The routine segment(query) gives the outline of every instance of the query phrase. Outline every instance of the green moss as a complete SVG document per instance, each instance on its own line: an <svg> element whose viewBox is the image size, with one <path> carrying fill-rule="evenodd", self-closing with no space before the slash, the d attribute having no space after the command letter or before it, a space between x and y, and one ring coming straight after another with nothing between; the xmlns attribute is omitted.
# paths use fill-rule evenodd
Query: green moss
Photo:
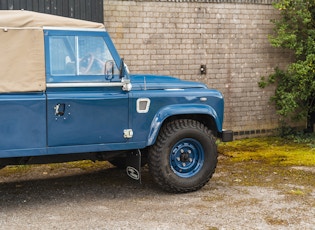
<svg viewBox="0 0 315 230"><path fill-rule="evenodd" d="M19 174L22 175L28 172L33 172L36 167L37 170L41 170L45 175L47 172L56 171L61 171L65 170L65 172L69 172L72 169L79 169L83 171L95 171L95 170L111 168L112 166L109 162L105 161L98 161L94 162L89 160L81 160L83 161L78 161L62 163L57 163L38 165L23 165L11 166L11 165L4 168L0 170L0 178L5 177L9 175L15 175Z"/></svg>
<svg viewBox="0 0 315 230"><path fill-rule="evenodd" d="M292 141L285 139L274 137L266 137L262 138L253 138L249 139L237 140L232 142L224 143L220 143L218 147L219 153L229 157L235 162L252 161L258 161L276 165L291 166L295 165L298 166L315 166L315 149L306 143L296 143Z"/></svg>
<svg viewBox="0 0 315 230"><path fill-rule="evenodd" d="M307 143L297 143L285 139L273 137L266 137L262 138L255 138L239 140L227 143L219 143L218 148L220 155L217 172L219 176L217 179L220 183L225 183L230 185L249 186L257 186L270 187L278 189L286 195L303 197L308 195L312 192L312 187L315 183L314 171L312 170L315 165L315 150L310 147Z"/></svg>
<svg viewBox="0 0 315 230"><path fill-rule="evenodd" d="M103 169L112 167L110 163L106 161L98 161L94 162L89 160L85 160L81 161L77 161L65 163L67 164L67 167L75 168L79 168L83 170L86 170L99 168Z"/></svg>
<svg viewBox="0 0 315 230"><path fill-rule="evenodd" d="M293 189L289 191L290 194L295 195L303 195L306 193L300 189Z"/></svg>
<svg viewBox="0 0 315 230"><path fill-rule="evenodd" d="M2 171L1 176L4 173L10 174L13 173L20 173L18 172L24 173L30 170L31 170L31 166L29 165L18 165L16 166L8 166L0 170Z"/></svg>

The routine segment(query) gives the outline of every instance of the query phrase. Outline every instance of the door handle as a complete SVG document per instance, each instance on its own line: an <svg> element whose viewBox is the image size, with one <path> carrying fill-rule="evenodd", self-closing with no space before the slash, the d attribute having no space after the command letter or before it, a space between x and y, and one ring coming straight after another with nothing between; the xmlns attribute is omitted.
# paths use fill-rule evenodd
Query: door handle
<svg viewBox="0 0 315 230"><path fill-rule="evenodd" d="M63 103L58 103L60 104L56 104L54 108L55 110L55 116L63 116L65 112L65 104Z"/></svg>

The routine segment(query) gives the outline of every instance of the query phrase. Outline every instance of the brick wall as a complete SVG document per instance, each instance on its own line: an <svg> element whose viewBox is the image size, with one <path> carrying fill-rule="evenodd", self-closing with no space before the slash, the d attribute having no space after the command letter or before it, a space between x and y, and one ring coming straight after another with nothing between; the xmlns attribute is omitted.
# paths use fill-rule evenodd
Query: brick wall
<svg viewBox="0 0 315 230"><path fill-rule="evenodd" d="M128 65L131 72L138 73L148 73L172 75L184 79L205 82L210 88L216 88L222 91L225 97L225 121L224 128L234 130L240 135L261 135L278 126L278 118L275 114L275 109L269 102L269 97L273 94L274 88L260 89L257 84L261 76L265 76L272 72L276 66L284 67L290 60L290 54L271 47L267 38L272 31L273 26L270 20L277 17L277 13L270 4L271 0L225 0L205 0L104 0L104 15L105 25L118 49ZM200 65L206 65L207 71L206 75L200 75Z"/></svg>

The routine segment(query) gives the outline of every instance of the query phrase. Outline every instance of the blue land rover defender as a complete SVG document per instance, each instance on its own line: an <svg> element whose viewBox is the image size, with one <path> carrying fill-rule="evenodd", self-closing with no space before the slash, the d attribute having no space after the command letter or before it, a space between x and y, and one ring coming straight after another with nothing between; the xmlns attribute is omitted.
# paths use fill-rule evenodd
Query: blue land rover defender
<svg viewBox="0 0 315 230"><path fill-rule="evenodd" d="M130 74L122 59L117 52L103 24L26 11L0 11L0 135L0 166L60 162L88 159L95 161L107 160L116 166L126 168L127 174L137 180L141 179L141 165L148 163L153 179L165 190L171 192L188 192L197 190L206 184L215 171L217 160L216 137L228 142L233 139L233 132L223 130L224 102L222 94L217 90L209 89L202 83L184 81L170 76L140 75Z"/></svg>

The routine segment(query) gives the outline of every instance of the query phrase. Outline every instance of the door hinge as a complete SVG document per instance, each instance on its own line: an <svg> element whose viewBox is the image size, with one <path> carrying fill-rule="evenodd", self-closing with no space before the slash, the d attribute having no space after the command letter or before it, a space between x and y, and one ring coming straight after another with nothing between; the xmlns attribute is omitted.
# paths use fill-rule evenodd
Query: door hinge
<svg viewBox="0 0 315 230"><path fill-rule="evenodd" d="M122 90L125 91L129 91L127 92L131 91L132 87L132 85L129 79L124 79L123 77L122 82L123 83Z"/></svg>
<svg viewBox="0 0 315 230"><path fill-rule="evenodd" d="M131 129L125 129L124 132L124 138L125 138L129 139L133 137L133 130Z"/></svg>

